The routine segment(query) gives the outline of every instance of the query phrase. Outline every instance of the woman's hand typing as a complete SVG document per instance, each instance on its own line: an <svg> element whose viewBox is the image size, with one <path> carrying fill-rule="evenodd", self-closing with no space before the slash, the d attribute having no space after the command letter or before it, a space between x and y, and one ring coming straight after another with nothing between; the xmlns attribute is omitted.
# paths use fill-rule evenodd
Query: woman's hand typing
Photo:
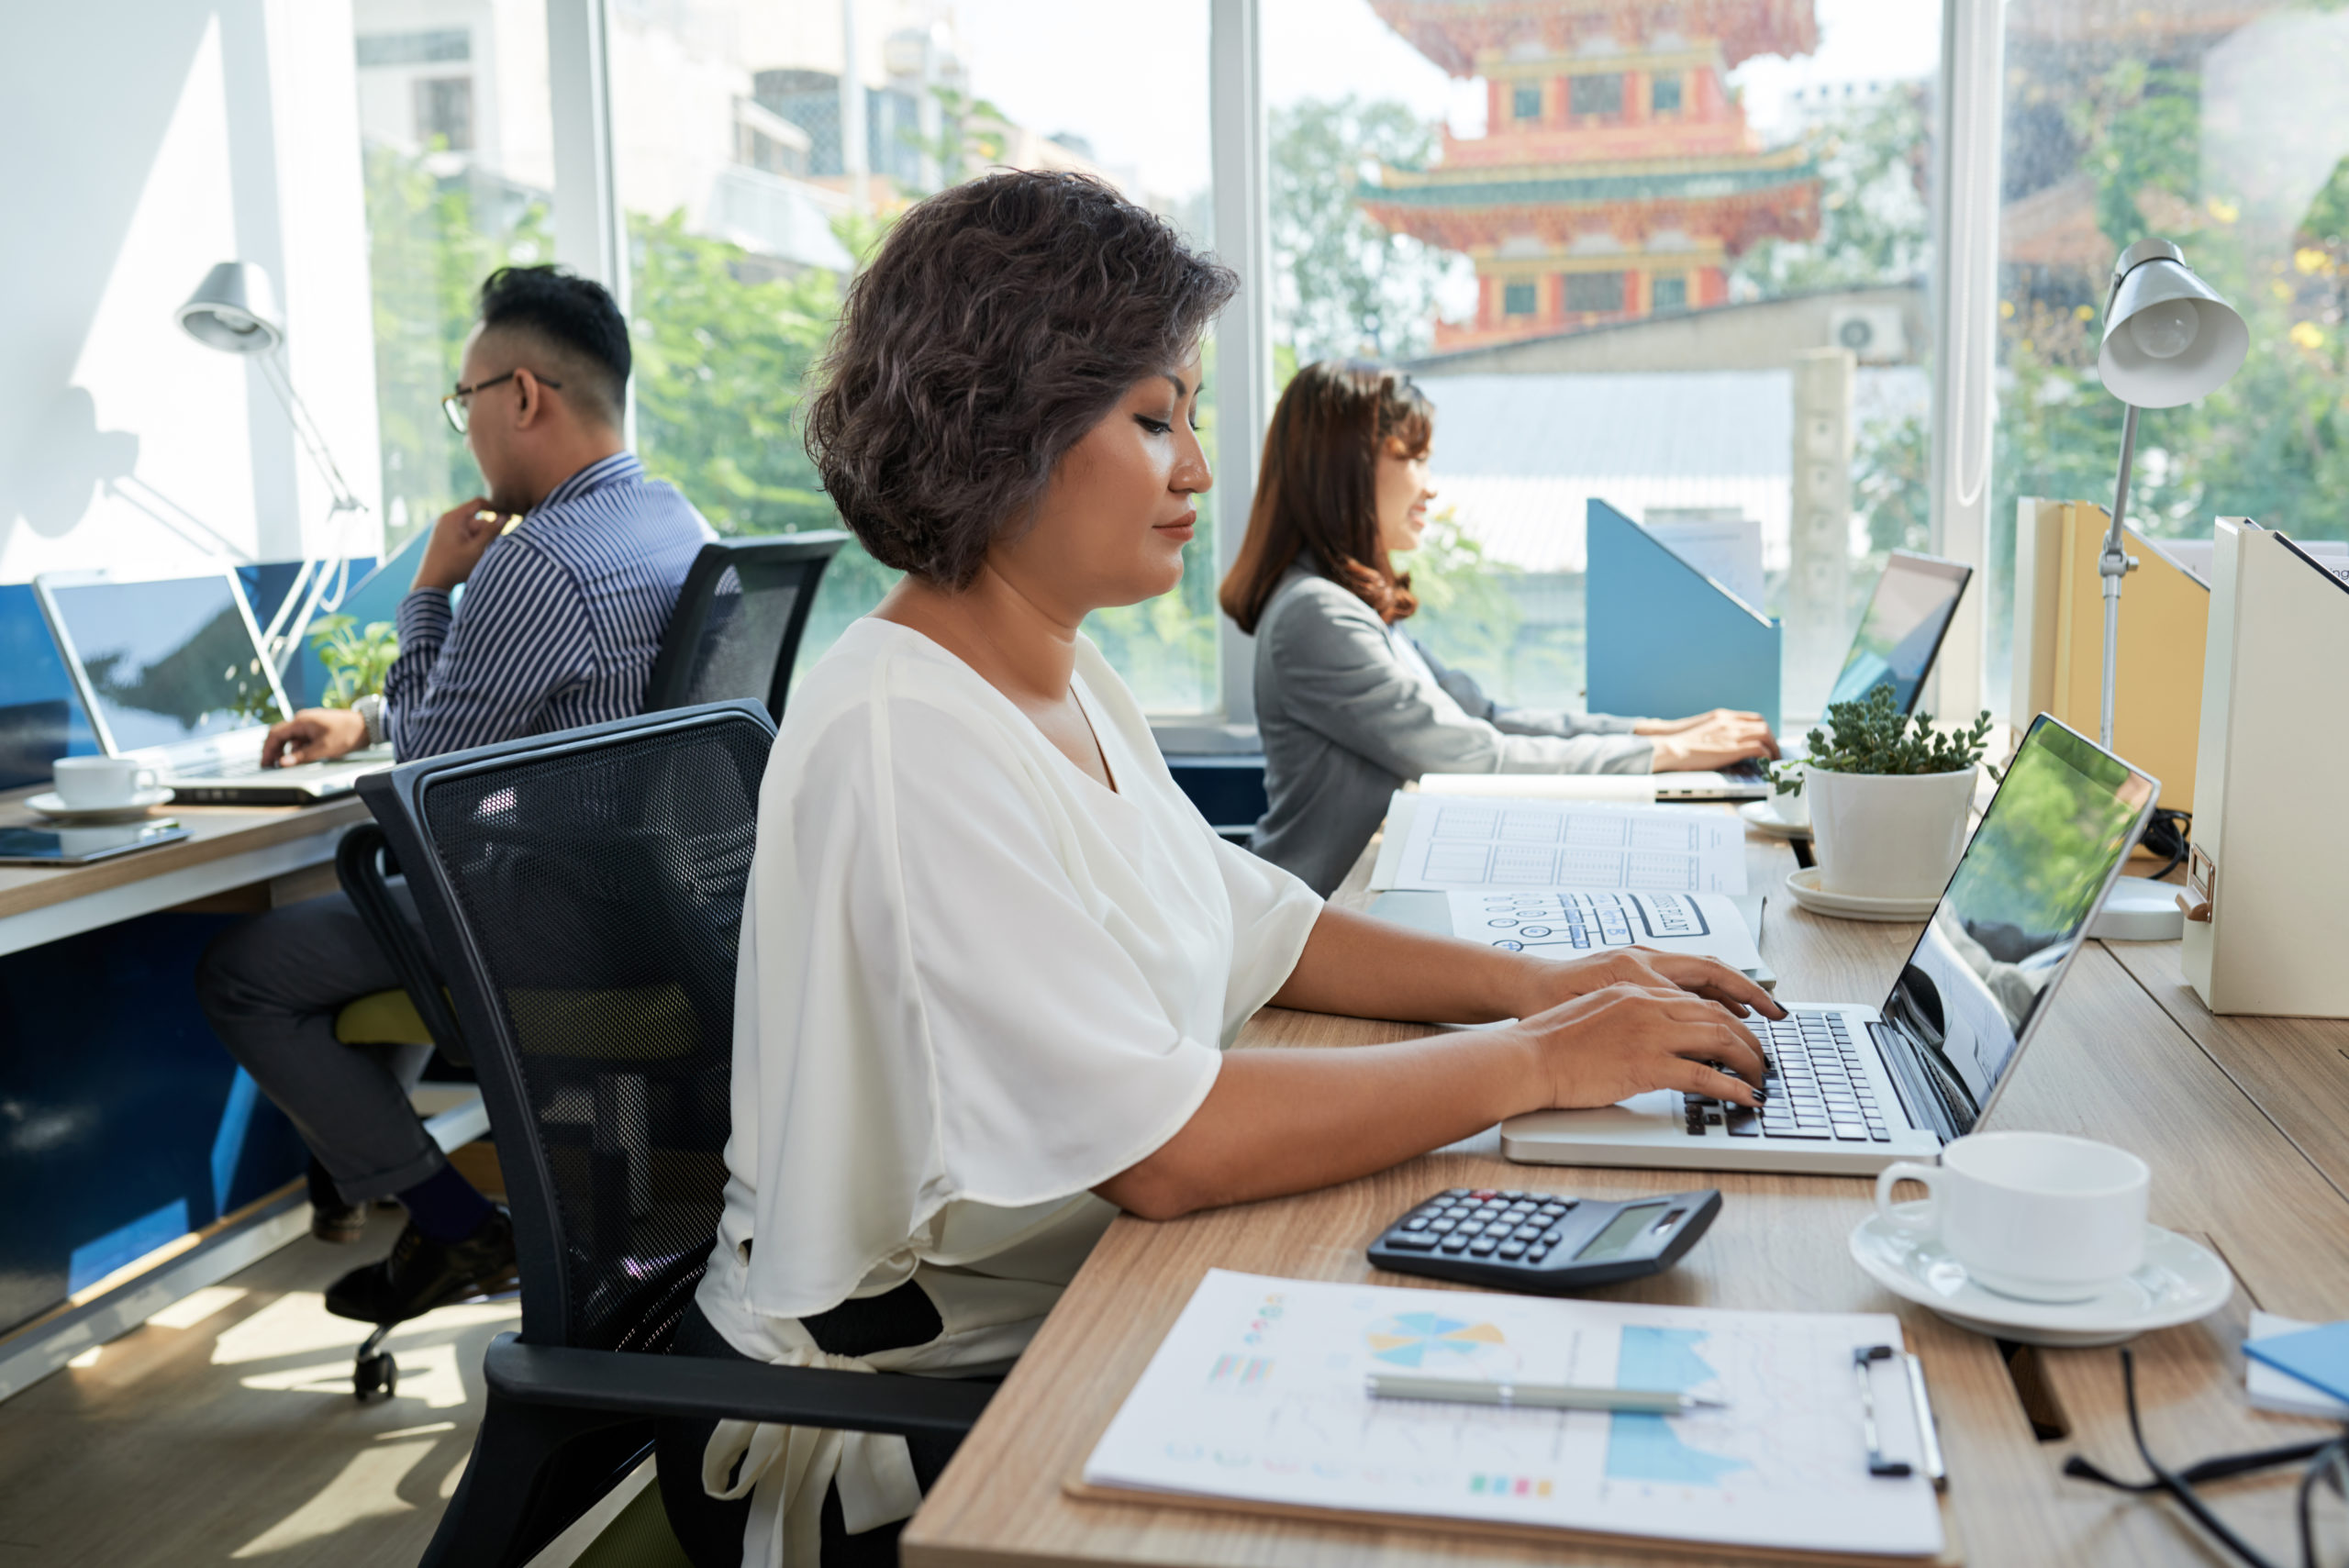
<svg viewBox="0 0 2349 1568"><path fill-rule="evenodd" d="M1513 1027L1534 1051L1547 1095L1542 1107L1576 1108L1609 1105L1658 1088L1705 1095L1748 1106L1760 1105L1766 1063L1758 1043L1728 1006L1677 986L1622 982L1605 985L1524 1018Z"/></svg>

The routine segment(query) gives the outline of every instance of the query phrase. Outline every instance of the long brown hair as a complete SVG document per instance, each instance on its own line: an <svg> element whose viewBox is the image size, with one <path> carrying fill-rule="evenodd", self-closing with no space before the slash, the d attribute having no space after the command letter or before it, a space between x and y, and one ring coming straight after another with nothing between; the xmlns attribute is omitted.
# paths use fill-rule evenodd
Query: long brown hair
<svg viewBox="0 0 2349 1568"><path fill-rule="evenodd" d="M1285 389L1268 427L1246 534L1218 596L1221 606L1244 633L1252 633L1283 574L1305 554L1308 565L1358 595L1390 624L1416 611L1408 574L1396 573L1379 538L1375 495L1375 462L1388 440L1398 439L1411 456L1424 456L1431 442L1434 407L1403 372L1360 361L1324 361L1302 367Z"/></svg>

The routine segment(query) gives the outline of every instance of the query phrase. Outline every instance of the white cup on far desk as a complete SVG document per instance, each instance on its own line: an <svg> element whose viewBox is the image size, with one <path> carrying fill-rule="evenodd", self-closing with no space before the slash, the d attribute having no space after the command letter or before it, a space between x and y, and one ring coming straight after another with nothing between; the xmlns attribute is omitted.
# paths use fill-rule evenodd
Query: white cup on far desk
<svg viewBox="0 0 2349 1568"><path fill-rule="evenodd" d="M60 757L53 765L54 790L66 807L78 810L100 810L131 806L141 793L159 786L158 771L130 759L104 756Z"/></svg>
<svg viewBox="0 0 2349 1568"><path fill-rule="evenodd" d="M2000 1294L2032 1301L2069 1302L2089 1299L2143 1264L2151 1171L2143 1160L2122 1149L2061 1134L2020 1131L1970 1135L1947 1144L1938 1166L1898 1162L1878 1173L1876 1204L1888 1224L1933 1234L1976 1282ZM1932 1194L1929 1204L1896 1210L1890 1195L1901 1180L1917 1180Z"/></svg>

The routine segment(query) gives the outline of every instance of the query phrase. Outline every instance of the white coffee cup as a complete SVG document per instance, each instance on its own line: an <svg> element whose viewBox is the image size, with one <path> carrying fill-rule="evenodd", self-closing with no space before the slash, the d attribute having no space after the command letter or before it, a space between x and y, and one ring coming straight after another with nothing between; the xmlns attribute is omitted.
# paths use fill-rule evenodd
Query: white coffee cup
<svg viewBox="0 0 2349 1568"><path fill-rule="evenodd" d="M2066 1302L2087 1300L2141 1266L2144 1251L2150 1173L2144 1161L2123 1150L2079 1138L2043 1132L2017 1131L1970 1135L1946 1145L1938 1166L1898 1162L1879 1173L1876 1193L1877 1211L1894 1227L1933 1234L1977 1284L2001 1294L2032 1301ZM1901 1180L1920 1181L1932 1194L1929 1204L1896 1211L1890 1195Z"/></svg>
<svg viewBox="0 0 2349 1568"><path fill-rule="evenodd" d="M130 759L100 756L58 758L53 768L54 790L68 808L93 810L128 806L135 802L140 792L156 787L160 779L156 770Z"/></svg>

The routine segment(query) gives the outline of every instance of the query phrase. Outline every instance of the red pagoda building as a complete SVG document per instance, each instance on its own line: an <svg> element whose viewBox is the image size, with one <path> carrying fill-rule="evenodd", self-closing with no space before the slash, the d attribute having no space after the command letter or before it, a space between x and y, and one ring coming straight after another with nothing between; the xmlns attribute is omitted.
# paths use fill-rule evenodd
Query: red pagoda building
<svg viewBox="0 0 2349 1568"><path fill-rule="evenodd" d="M1464 140L1444 131L1440 161L1430 169L1382 168L1380 183L1360 189L1364 208L1384 227L1473 258L1479 284L1476 318L1467 326L1436 325L1437 350L1466 348L1724 303L1725 262L1762 238L1809 239L1818 234L1820 180L1806 147L1765 150L1724 84L1724 74L1754 54L1802 55L1818 47L1812 0L1370 0L1379 17L1453 77L1485 79L1490 94L1486 136Z"/></svg>

